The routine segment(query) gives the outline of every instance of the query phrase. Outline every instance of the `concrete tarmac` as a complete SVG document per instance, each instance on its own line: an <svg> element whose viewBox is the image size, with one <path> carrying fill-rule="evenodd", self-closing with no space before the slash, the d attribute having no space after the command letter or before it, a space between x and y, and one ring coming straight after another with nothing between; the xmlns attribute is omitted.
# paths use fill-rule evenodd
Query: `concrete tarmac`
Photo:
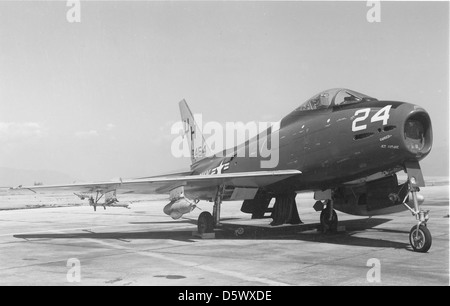
<svg viewBox="0 0 450 306"><path fill-rule="evenodd" d="M433 186L424 188L421 192L426 198L425 208L431 210L428 226L433 236L433 243L429 252L424 254L413 252L409 244L409 231L416 221L409 212L369 218L351 216L338 212L340 223L347 229L343 232L326 234L317 231L320 215L311 208L314 202L310 193L297 195L297 205L304 225L269 227L271 219L251 220L250 216L240 212L240 202L224 202L222 206L222 217L223 229L216 231L216 239L201 239L192 235L196 228L196 219L202 210L198 209L179 220L173 220L161 211L167 201L156 200L150 201L141 200L132 204L131 209L119 208L98 208L96 213L88 206L9 210L0 211L0 285L120 285L185 286L200 285L211 286L236 285L449 285L449 211L448 186ZM212 203L200 202L199 207L204 210L212 211ZM3 195L0 199L0 204L5 204L7 198ZM123 202L129 196L118 197Z"/></svg>

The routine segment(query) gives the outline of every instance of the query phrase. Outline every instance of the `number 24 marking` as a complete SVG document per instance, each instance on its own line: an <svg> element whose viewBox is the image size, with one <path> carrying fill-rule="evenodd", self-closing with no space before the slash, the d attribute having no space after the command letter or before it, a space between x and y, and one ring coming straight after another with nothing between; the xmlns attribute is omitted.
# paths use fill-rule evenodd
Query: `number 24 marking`
<svg viewBox="0 0 450 306"><path fill-rule="evenodd" d="M367 119L370 113L371 108L367 108L365 109L361 109L356 111L354 115L354 116L358 116L360 114L364 114L360 117L355 118L352 124L352 131L354 132L366 129L367 125L365 124L357 126L357 123L363 121ZM387 105L381 109L376 113L373 115L370 121L372 122L381 121L383 122L383 125L386 125L390 115L389 114L392 105Z"/></svg>

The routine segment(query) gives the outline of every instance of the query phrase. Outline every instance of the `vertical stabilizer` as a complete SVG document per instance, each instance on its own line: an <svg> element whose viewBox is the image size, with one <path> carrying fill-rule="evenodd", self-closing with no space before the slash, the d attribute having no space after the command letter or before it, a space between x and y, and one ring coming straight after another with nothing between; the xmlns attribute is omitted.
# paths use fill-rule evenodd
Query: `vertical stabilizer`
<svg viewBox="0 0 450 306"><path fill-rule="evenodd" d="M179 102L179 106L184 130L184 136L187 137L188 142L191 155L191 162L194 163L206 157L207 155L207 148L205 140L202 133L201 129L196 122L189 107L184 99Z"/></svg>

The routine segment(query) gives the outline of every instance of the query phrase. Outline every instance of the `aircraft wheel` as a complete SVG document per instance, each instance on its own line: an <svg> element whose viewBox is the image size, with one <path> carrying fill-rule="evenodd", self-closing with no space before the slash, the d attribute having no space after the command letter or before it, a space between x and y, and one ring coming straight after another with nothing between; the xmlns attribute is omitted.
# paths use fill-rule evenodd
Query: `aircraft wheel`
<svg viewBox="0 0 450 306"><path fill-rule="evenodd" d="M212 215L208 212L203 212L199 215L197 225L198 229L198 233L201 234L208 233L212 233L214 229L214 220Z"/></svg>
<svg viewBox="0 0 450 306"><path fill-rule="evenodd" d="M426 252L430 249L432 242L432 237L430 232L426 226L422 224L418 227L418 232L417 229L418 225L415 225L415 226L411 228L409 236L411 246L415 250L413 251L425 253Z"/></svg>
<svg viewBox="0 0 450 306"><path fill-rule="evenodd" d="M338 218L335 210L331 210L331 209L327 207L326 209L322 210L320 217L320 222L325 232L326 231L328 230L335 231L337 230L338 222ZM332 213L332 217L330 221L329 215L330 217L330 213Z"/></svg>

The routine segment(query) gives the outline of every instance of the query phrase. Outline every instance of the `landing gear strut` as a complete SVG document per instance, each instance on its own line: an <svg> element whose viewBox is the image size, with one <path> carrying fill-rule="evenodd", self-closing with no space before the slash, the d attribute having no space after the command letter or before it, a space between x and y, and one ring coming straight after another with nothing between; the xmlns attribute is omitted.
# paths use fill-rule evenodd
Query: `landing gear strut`
<svg viewBox="0 0 450 306"><path fill-rule="evenodd" d="M197 224L198 232L199 234L212 233L214 229L220 226L220 216L221 206L223 194L224 186L218 186L216 195L214 199L213 215L206 211L201 213L198 218Z"/></svg>
<svg viewBox="0 0 450 306"><path fill-rule="evenodd" d="M95 212L99 205L103 206L104 210L106 210L106 207L123 207L129 209L129 204L115 204L119 202L119 201L116 196L116 192L115 190L103 191L98 190L97 189L95 198L94 199L93 195L89 195L88 201L90 206L93 206ZM83 200L88 196L84 194L81 194L73 193L77 196L82 200ZM99 201L104 197L102 196L106 196L103 203L99 203Z"/></svg>
<svg viewBox="0 0 450 306"><path fill-rule="evenodd" d="M96 208L99 201L103 196L105 194L98 192L100 191L97 191L95 201L94 199L91 195L89 198L89 205L94 207L94 211L96 211ZM106 208L104 204L103 206L106 211Z"/></svg>
<svg viewBox="0 0 450 306"><path fill-rule="evenodd" d="M216 196L214 200L213 212L214 226L215 227L219 227L220 225L220 216L222 200L223 192L223 187L219 186L218 189Z"/></svg>
<svg viewBox="0 0 450 306"><path fill-rule="evenodd" d="M425 253L430 249L432 242L432 237L430 232L427 227L427 222L429 218L429 211L422 210L419 204L417 192L420 189L416 186L415 177L408 178L409 191L407 195L403 201L403 203L411 212L415 216L417 221L417 225L413 226L410 231L409 237L410 243L414 251L419 252ZM408 206L405 202L409 195L412 195L414 205L414 209Z"/></svg>

